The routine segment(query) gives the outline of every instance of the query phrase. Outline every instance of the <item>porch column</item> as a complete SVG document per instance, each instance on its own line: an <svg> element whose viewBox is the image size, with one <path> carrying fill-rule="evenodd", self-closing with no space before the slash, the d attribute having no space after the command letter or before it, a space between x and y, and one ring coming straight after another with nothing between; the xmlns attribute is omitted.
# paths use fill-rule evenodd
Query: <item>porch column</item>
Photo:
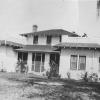
<svg viewBox="0 0 100 100"><path fill-rule="evenodd" d="M28 62L28 69L29 67L28 72L31 72L32 66L32 53L29 52L28 55L28 59L27 64Z"/></svg>
<svg viewBox="0 0 100 100"><path fill-rule="evenodd" d="M50 59L50 54L46 53L45 56L45 61L44 66L45 72L49 69L50 69L49 63Z"/></svg>

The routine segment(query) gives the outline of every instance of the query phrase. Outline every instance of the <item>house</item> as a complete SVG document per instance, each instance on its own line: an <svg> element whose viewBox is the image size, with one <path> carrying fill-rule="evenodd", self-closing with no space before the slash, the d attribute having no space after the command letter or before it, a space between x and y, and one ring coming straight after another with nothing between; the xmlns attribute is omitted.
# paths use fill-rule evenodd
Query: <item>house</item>
<svg viewBox="0 0 100 100"><path fill-rule="evenodd" d="M19 43L17 43L10 41L4 40L0 40L0 71L14 72L15 72L15 68L17 60L17 51L16 53L15 49L21 48L23 45Z"/></svg>
<svg viewBox="0 0 100 100"><path fill-rule="evenodd" d="M78 43L72 42L74 43L68 42L64 42L66 43L61 43L56 45L57 48L61 50L60 57L59 73L60 74L62 78L66 78L67 77L67 73L70 73L70 77L74 79L80 79L82 74L84 74L86 72L91 73L89 74L93 73L97 73L100 78L100 45L96 43Z"/></svg>
<svg viewBox="0 0 100 100"><path fill-rule="evenodd" d="M94 43L94 41L88 42L89 38L83 37L81 37L75 33L60 29L56 29L41 31L37 31L37 25L33 25L33 32L21 34L20 35L26 38L27 44L22 45L22 44L17 43L9 41L1 40L0 43L0 58L0 70L3 69L9 72L15 72L15 65L17 61L17 60L21 59L22 61L28 65L28 73L33 73L39 75L44 75L50 68L54 68L56 65L56 69L55 74L57 74L61 75L62 78L67 78L69 73L71 78L75 79L79 79L83 73L84 74L85 72L92 73L97 73L99 76L100 78L100 46L98 43Z"/></svg>
<svg viewBox="0 0 100 100"><path fill-rule="evenodd" d="M25 63L26 62L29 68L29 73L35 73L33 74L43 75L48 70L50 70L51 65L53 68L54 64L58 67L57 68L56 73L59 73L59 69L60 55L60 50L54 47L54 45L61 43L62 41L63 36L66 37L64 36L71 37L78 37L78 35L74 33L69 32L65 30L60 29L56 29L41 31L37 31L38 26L37 25L33 25L33 32L21 34L21 36L27 37L26 38L27 42L27 46L26 44L23 48L16 49L16 50L18 53L18 59L22 59Z"/></svg>

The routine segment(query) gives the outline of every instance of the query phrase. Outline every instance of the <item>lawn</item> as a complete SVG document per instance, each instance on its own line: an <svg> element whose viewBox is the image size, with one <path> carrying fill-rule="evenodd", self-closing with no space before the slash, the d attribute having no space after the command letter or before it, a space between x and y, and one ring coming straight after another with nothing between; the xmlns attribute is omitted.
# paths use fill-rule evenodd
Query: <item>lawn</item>
<svg viewBox="0 0 100 100"><path fill-rule="evenodd" d="M37 97L42 98L46 98L42 100L100 100L100 83L84 82L72 80L62 79L48 79L45 77L38 76L33 74L24 74L8 73L0 73L0 77L11 81L16 81L25 83L24 85L23 83L24 91L25 93L21 96L32 99L33 98ZM26 92L28 86L29 89L30 87L30 91L28 92ZM54 85L54 83L58 83L63 85ZM35 93L34 90L35 89L40 91ZM52 85L51 85L48 83L52 83ZM31 89L33 88L34 86L34 89ZM43 99L38 99L41 100ZM27 87L26 85L27 83Z"/></svg>

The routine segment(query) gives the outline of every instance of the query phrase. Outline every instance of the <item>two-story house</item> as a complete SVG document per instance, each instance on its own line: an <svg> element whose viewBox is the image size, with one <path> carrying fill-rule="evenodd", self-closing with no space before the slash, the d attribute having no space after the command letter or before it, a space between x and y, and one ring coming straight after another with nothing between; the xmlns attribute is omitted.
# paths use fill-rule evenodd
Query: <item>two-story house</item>
<svg viewBox="0 0 100 100"><path fill-rule="evenodd" d="M17 49L18 53L18 59L21 59L27 63L29 68L29 72L36 73L34 74L39 74L41 75L48 70L49 70L51 65L49 64L53 64L53 62L58 66L56 71L58 74L59 70L59 66L60 54L60 50L55 48L54 46L53 48L53 46L62 42L62 40L63 36L74 37L78 37L78 35L74 33L69 32L65 30L60 29L56 29L41 31L37 31L38 26L37 25L33 25L33 32L21 34L21 36L22 36L26 37L27 45L26 44L23 48Z"/></svg>
<svg viewBox="0 0 100 100"><path fill-rule="evenodd" d="M70 75L70 77L75 79L79 79L83 73L87 72L91 74L92 73L97 73L100 78L100 44L92 42L89 42L89 38L87 38L79 37L77 34L73 33L60 29L56 29L41 31L37 31L37 27L38 28L35 24L33 27L33 32L21 34L22 37L23 35L26 39L27 43L26 45L19 44L14 42L2 40L0 42L0 71L3 69L7 71L8 72L15 72L17 59L20 59L27 63L29 69L28 72L40 75L44 75L50 68L54 68L56 65L56 69L55 74L60 74L62 78L67 78L69 73ZM63 40L66 39L65 41Z"/></svg>

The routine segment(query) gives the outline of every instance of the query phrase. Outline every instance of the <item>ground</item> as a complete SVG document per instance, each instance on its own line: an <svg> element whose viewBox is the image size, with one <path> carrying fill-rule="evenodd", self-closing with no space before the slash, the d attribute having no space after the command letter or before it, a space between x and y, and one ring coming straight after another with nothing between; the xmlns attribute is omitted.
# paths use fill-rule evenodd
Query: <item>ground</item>
<svg viewBox="0 0 100 100"><path fill-rule="evenodd" d="M65 80L59 79L61 80L55 79L51 80L51 79L49 80L46 78L38 76L36 76L32 74L25 74L7 73L0 73L0 100L2 99L3 100L100 100L100 83L88 83L80 82L73 80Z"/></svg>

